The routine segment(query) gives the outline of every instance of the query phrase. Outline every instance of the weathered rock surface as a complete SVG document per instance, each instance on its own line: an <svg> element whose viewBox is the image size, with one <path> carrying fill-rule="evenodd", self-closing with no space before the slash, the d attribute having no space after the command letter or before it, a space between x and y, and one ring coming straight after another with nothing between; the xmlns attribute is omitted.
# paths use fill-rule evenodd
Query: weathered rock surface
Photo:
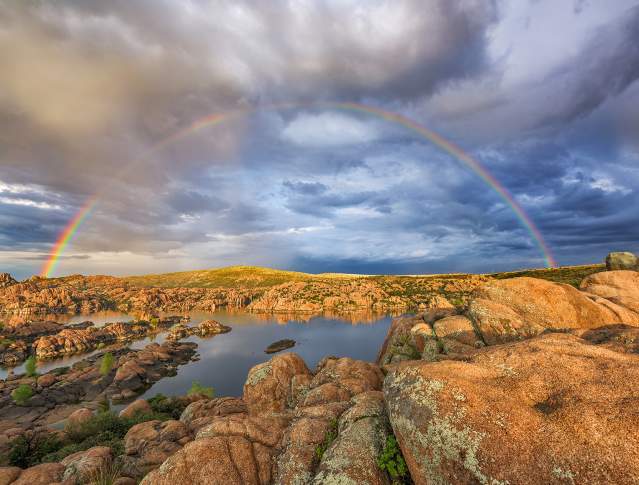
<svg viewBox="0 0 639 485"><path fill-rule="evenodd" d="M172 326L166 339L175 341L189 336L196 335L203 337L229 332L233 329L214 320L206 320L195 326L190 326L180 323Z"/></svg>
<svg viewBox="0 0 639 485"><path fill-rule="evenodd" d="M275 353L294 347L296 343L295 340L289 339L283 339L272 343L265 349L265 353L270 354Z"/></svg>
<svg viewBox="0 0 639 485"><path fill-rule="evenodd" d="M305 363L297 354L291 353L279 355L264 363L257 365L250 370L244 386L244 399L249 413L254 415L271 412L277 413L285 410L294 399L293 389L291 384L294 376L299 375L311 375Z"/></svg>
<svg viewBox="0 0 639 485"><path fill-rule="evenodd" d="M13 485L50 485L56 482L62 481L65 470L65 466L59 463L45 463L43 464L37 465L21 471L17 478L11 482L7 482Z"/></svg>
<svg viewBox="0 0 639 485"><path fill-rule="evenodd" d="M152 413L153 411L150 405L146 400L142 399L137 399L128 405L120 411L119 416L126 418L131 418L137 415L147 415Z"/></svg>
<svg viewBox="0 0 639 485"><path fill-rule="evenodd" d="M112 453L110 447L99 446L72 454L64 458L60 463L65 466L63 477L64 481L72 483L90 483L92 478L96 475L99 470L108 468L112 461Z"/></svg>
<svg viewBox="0 0 639 485"><path fill-rule="evenodd" d="M0 435L7 429L28 427L47 422L51 417L55 417L57 421L62 420L78 409L77 403L97 402L107 396L115 401L133 398L152 384L165 376L174 374L178 366L187 363L195 353L197 345L193 343L173 343L167 342L161 345L151 343L141 350L115 349L111 351L115 358L114 367L106 376L99 373L101 354L96 354L76 363L69 369L55 370L41 376L36 380L23 376L0 382ZM35 393L23 406L16 405L11 397L11 392L22 384L29 385ZM90 410L82 411L86 415Z"/></svg>
<svg viewBox="0 0 639 485"><path fill-rule="evenodd" d="M345 358L327 358L322 361L313 376L299 356L290 353L276 356L266 363L256 366L249 372L242 400L229 398L198 402L190 405L184 412L181 420L197 431L196 437L144 478L143 484L213 483L236 484L255 484L336 483L388 483L377 467L370 468L376 461L389 428L381 396L382 373L377 365ZM316 447L338 420L340 431L336 440L320 461L316 454ZM364 437L374 438L369 445L359 445L353 450L354 444ZM205 426L195 426L202 420L209 420ZM335 479L357 481L331 482Z"/></svg>
<svg viewBox="0 0 639 485"><path fill-rule="evenodd" d="M581 290L587 293L607 300L618 306L625 308L635 313L639 314L639 272L635 271L610 271L593 274L587 277L583 280L580 286ZM618 323L634 323L627 319L623 319Z"/></svg>
<svg viewBox="0 0 639 485"><path fill-rule="evenodd" d="M628 252L613 252L608 254L605 261L607 270L609 271L622 270L632 270L639 271L639 258L632 253Z"/></svg>
<svg viewBox="0 0 639 485"><path fill-rule="evenodd" d="M627 353L619 353L568 334L550 333L523 342L487 348L476 353L468 362L446 361L431 363L415 361L400 364L387 375L384 386L384 394L391 423L416 484L445 483L509 483L528 484L551 483L632 483L639 474L639 423L633 403L639 402L639 387L629 384L639 379L639 356Z"/></svg>
<svg viewBox="0 0 639 485"><path fill-rule="evenodd" d="M239 398L226 397L211 399L202 399L188 405L181 414L180 419L190 430L194 434L213 420L219 417L234 414L243 414L247 413L247 409L243 400Z"/></svg>
<svg viewBox="0 0 639 485"><path fill-rule="evenodd" d="M485 285L477 291L476 296L470 303L468 313L484 342L489 345L521 339L537 335L546 329L575 328L593 328L603 325L616 323L639 324L639 314L609 300L603 301L592 299L586 294L570 286L533 278L522 277L496 281Z"/></svg>
<svg viewBox="0 0 639 485"><path fill-rule="evenodd" d="M176 420L163 421L154 420L141 423L134 426L128 431L124 439L126 456L120 458L123 470L127 476L136 477L141 477L164 462L167 458L179 450L192 439L189 429L181 422Z"/></svg>

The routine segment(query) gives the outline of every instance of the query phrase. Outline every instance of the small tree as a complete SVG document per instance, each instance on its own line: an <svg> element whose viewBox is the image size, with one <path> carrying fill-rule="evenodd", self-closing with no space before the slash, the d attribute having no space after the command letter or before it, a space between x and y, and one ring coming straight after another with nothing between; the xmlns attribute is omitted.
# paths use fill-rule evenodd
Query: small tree
<svg viewBox="0 0 639 485"><path fill-rule="evenodd" d="M25 371L28 377L35 377L37 374L37 367L36 360L35 356L30 356L25 362Z"/></svg>
<svg viewBox="0 0 639 485"><path fill-rule="evenodd" d="M113 367L114 359L113 355L109 351L103 355L100 364L99 371L102 376L105 376L109 374Z"/></svg>
<svg viewBox="0 0 639 485"><path fill-rule="evenodd" d="M19 405L24 405L29 398L33 395L33 389L28 384L22 384L12 391L11 396L15 403Z"/></svg>
<svg viewBox="0 0 639 485"><path fill-rule="evenodd" d="M202 394L207 396L211 399L214 395L214 387L206 387L201 385L199 381L193 381L191 387L187 393L187 395Z"/></svg>

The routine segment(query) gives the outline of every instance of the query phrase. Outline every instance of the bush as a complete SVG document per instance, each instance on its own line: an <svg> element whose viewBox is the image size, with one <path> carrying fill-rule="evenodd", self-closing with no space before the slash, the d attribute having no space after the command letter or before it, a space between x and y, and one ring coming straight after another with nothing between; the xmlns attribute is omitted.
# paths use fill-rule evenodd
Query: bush
<svg viewBox="0 0 639 485"><path fill-rule="evenodd" d="M101 467L93 473L91 475L91 483L94 485L113 485L119 477L121 471L121 467L114 463L109 464Z"/></svg>
<svg viewBox="0 0 639 485"><path fill-rule="evenodd" d="M65 430L65 436L63 440L52 434L29 441L24 438L19 438L12 443L9 458L11 464L17 466L31 466L43 462L58 462L71 454L97 446L109 446L115 456L124 454L124 447L123 438L132 426L147 421L157 419L163 420L170 419L165 415L156 414L137 416L130 418L122 418L111 412L100 412L84 423L69 425Z"/></svg>
<svg viewBox="0 0 639 485"><path fill-rule="evenodd" d="M412 480L408 471L408 468L402 454L395 437L388 435L385 446L377 462L379 468L382 470L387 472L393 485L397 485L412 484Z"/></svg>
<svg viewBox="0 0 639 485"><path fill-rule="evenodd" d="M174 397L168 397L160 393L147 400L152 409L155 413L167 415L172 419L178 419L188 404L186 400Z"/></svg>
<svg viewBox="0 0 639 485"><path fill-rule="evenodd" d="M25 371L28 377L35 377L37 374L37 367L36 360L35 356L30 356L25 362Z"/></svg>
<svg viewBox="0 0 639 485"><path fill-rule="evenodd" d="M20 436L12 441L8 457L10 466L18 466L22 468L27 468L41 462L44 456L56 450L61 446L61 442L56 435L35 435L29 438L24 436Z"/></svg>
<svg viewBox="0 0 639 485"><path fill-rule="evenodd" d="M29 398L33 395L33 389L28 384L22 384L12 391L11 396L15 403L19 405L24 405Z"/></svg>
<svg viewBox="0 0 639 485"><path fill-rule="evenodd" d="M113 356L110 352L106 352L103 356L100 362L99 372L103 376L108 375L111 371L113 366L114 360Z"/></svg>
<svg viewBox="0 0 639 485"><path fill-rule="evenodd" d="M322 443L318 444L315 449L315 454L318 461L322 461L321 460L323 456L326 451L337 437L338 435L338 423L336 419L332 419L329 424L329 430L326 432Z"/></svg>
<svg viewBox="0 0 639 485"><path fill-rule="evenodd" d="M205 387L201 385L199 381L193 381L191 387L187 393L187 395L202 394L207 396L211 399L214 395L214 387Z"/></svg>

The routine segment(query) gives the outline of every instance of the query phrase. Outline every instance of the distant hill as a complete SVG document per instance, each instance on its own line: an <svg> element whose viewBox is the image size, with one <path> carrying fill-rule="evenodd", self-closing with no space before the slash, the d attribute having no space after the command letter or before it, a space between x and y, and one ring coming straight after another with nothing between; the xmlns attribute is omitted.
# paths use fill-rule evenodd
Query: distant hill
<svg viewBox="0 0 639 485"><path fill-rule="evenodd" d="M120 278L137 287L156 287L173 288L177 287L194 288L266 288L293 281L300 281L305 282L338 279L349 279L372 278L379 280L405 278L427 278L431 279L464 277L464 274L421 275L400 276L366 275L331 273L312 274L300 272L279 270L254 266L231 266L225 268L133 276ZM604 265L594 265L570 266L551 269L529 269L518 271L498 273L487 275L498 279L503 279L524 276L534 277L577 286L585 276L604 270Z"/></svg>
<svg viewBox="0 0 639 485"><path fill-rule="evenodd" d="M232 266L216 269L188 271L160 274L124 277L122 279L137 287L189 287L222 288L241 287L246 288L269 287L292 281L306 281L342 278L350 279L367 277L364 275L340 274L334 273L312 274L290 271L279 270L253 266Z"/></svg>

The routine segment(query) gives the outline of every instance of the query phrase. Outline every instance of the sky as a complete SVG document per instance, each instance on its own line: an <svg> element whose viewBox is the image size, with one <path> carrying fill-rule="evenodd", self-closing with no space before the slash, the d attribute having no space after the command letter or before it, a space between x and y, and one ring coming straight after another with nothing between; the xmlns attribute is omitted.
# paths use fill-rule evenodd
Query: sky
<svg viewBox="0 0 639 485"><path fill-rule="evenodd" d="M560 265L600 262L610 250L639 250L639 0L269 0L158 0L68 1L5 0L0 3L0 269L22 279L40 273L66 226L89 200L96 202L60 256L53 275L155 273L245 264L311 272L390 273L487 272L545 266L547 262L539 241L504 197L464 161L404 125L367 112L344 109L338 103L352 103L393 113L435 132L481 164L522 209Z"/></svg>

